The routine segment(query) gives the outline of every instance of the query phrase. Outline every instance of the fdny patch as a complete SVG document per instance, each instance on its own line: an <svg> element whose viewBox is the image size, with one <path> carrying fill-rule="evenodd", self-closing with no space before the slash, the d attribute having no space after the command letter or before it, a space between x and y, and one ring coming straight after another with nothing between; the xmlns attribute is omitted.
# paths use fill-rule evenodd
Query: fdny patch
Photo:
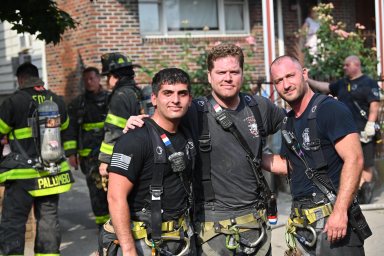
<svg viewBox="0 0 384 256"><path fill-rule="evenodd" d="M131 157L120 153L115 153L112 155L111 162L111 167L117 167L126 170L128 170L129 164L130 166Z"/></svg>

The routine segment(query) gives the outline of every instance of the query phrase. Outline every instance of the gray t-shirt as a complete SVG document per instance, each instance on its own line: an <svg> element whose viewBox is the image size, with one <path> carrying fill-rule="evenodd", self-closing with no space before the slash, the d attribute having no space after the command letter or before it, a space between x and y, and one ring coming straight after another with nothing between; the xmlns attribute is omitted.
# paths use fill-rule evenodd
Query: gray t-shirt
<svg viewBox="0 0 384 256"><path fill-rule="evenodd" d="M212 150L210 155L211 159L211 176L212 184L215 195L215 208L220 209L241 209L254 204L258 197L256 190L256 185L255 176L249 164L246 159L246 152L235 138L229 131L225 131L216 121L213 115L214 111L211 105L208 102L208 122L211 139ZM236 126L247 142L253 152L257 157L261 141L261 136L258 129L256 121L251 109L246 104L242 98L237 110L227 110L231 116ZM266 98L255 96L262 118L264 128L267 134L274 134L280 127L280 123L285 115L283 110L274 105ZM202 104L203 98L194 100L194 104ZM195 182L199 182L199 176Z"/></svg>

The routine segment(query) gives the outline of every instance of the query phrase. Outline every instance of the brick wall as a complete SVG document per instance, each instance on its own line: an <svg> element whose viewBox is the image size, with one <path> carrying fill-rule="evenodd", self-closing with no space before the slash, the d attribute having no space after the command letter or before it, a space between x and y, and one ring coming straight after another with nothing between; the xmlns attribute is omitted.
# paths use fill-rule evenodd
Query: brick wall
<svg viewBox="0 0 384 256"><path fill-rule="evenodd" d="M81 67L93 65L101 69L100 55L107 52L120 51L130 56L133 61L145 67L160 67L162 63L168 63L172 66L178 66L182 61L182 40L173 38L151 39L144 39L140 36L138 10L138 2L133 0L121 1L105 1L100 0L91 2L87 0L58 0L59 7L66 11L75 19L80 22L76 30L66 32L61 43L57 45L47 45L46 51L47 55L48 82L51 89L57 93L65 96L66 102L79 93L81 86ZM246 58L246 62L255 67L256 71L251 73L253 78L264 76L264 70L261 1L250 1L251 34L256 37L257 45L254 58ZM191 54L198 54L202 47L210 47L217 41L239 43L246 46L245 37L237 37L190 38L191 46L190 50ZM148 83L152 79L144 73L137 72L137 82L142 83ZM196 65L192 62L188 67L193 69Z"/></svg>
<svg viewBox="0 0 384 256"><path fill-rule="evenodd" d="M77 29L66 32L61 43L56 46L48 45L46 49L48 82L53 91L65 96L66 102L77 95L81 88L81 67L91 65L101 68L100 57L104 52L120 51L130 56L133 61L151 69L159 69L165 62L171 66L179 66L183 61L181 56L183 52L181 39L168 38L152 39L143 39L140 35L138 8L138 0L99 0L95 1L83 0L57 0L59 7L66 11L79 22ZM249 7L251 35L256 38L256 49L253 57L246 58L246 63L256 68L251 75L255 79L265 76L264 63L262 12L261 0L249 0ZM297 54L297 44L298 40L294 35L302 23L298 21L297 12L292 6L293 1L283 0L283 11L285 51L289 54ZM355 0L334 0L335 9L334 18L348 23L348 29L353 29L355 17ZM241 37L230 37L196 38L191 39L190 54L198 54L201 47L210 48L216 41L239 43L246 48L245 36ZM137 72L137 82L146 84L152 79L144 73ZM188 70L196 67L195 63L189 63ZM275 3L275 16L277 15ZM277 23L275 29L277 35Z"/></svg>

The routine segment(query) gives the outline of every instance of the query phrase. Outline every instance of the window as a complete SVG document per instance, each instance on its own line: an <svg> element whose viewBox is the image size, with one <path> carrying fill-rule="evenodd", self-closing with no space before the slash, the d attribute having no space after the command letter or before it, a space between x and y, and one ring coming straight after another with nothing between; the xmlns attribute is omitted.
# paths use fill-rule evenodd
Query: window
<svg viewBox="0 0 384 256"><path fill-rule="evenodd" d="M157 35L162 36L185 35L185 33L190 33L193 35L199 35L216 34L220 35L227 34L242 34L249 33L249 25L248 0L156 0L139 0L139 8L140 30L142 35Z"/></svg>

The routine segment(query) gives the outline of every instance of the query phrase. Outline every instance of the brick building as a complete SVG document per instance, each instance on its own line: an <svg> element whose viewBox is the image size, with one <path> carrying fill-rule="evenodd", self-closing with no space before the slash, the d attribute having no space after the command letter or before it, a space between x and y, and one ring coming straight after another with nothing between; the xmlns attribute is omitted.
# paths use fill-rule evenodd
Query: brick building
<svg viewBox="0 0 384 256"><path fill-rule="evenodd" d="M43 77L49 88L61 95L68 101L78 94L82 87L80 76L82 68L86 66L95 66L100 68L100 55L107 52L118 51L127 54L134 62L142 65L148 72L137 70L137 82L144 84L150 83L151 73L165 66L178 66L190 71L196 69L196 63L189 61L193 56L197 56L217 42L228 42L239 43L247 52L246 62L248 66L248 75L254 80L268 80L267 68L274 57L286 53L294 54L297 49L297 39L293 33L300 28L307 13L309 5L329 1L307 0L208 0L202 1L172 0L57 0L58 6L79 22L77 29L68 31L63 36L59 45L46 45L41 54L32 47L32 60L40 60ZM365 25L367 35L375 35L375 4L383 2L380 0L334 0L334 18L346 22L348 31L354 29L354 24L358 22ZM0 81L15 81L11 72L9 56L4 55L7 59L1 62ZM1 43L2 37L0 32L0 60L3 59L2 46L6 49L6 43ZM251 47L246 40L250 36L254 37L255 45Z"/></svg>

